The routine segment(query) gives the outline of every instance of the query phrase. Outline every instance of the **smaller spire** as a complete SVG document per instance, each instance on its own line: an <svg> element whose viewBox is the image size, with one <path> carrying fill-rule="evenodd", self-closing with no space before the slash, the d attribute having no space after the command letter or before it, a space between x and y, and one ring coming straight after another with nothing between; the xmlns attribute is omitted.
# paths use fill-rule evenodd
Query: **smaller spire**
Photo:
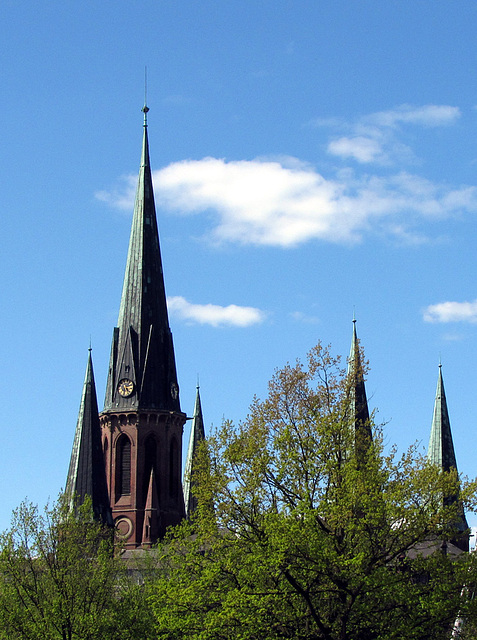
<svg viewBox="0 0 477 640"><path fill-rule="evenodd" d="M113 526L106 479L101 439L101 433L91 353L92 349L90 345L84 384L66 485L65 494L70 508L74 508L75 504L80 505L84 503L86 496L90 496L94 517L109 526Z"/></svg>
<svg viewBox="0 0 477 640"><path fill-rule="evenodd" d="M445 393L442 372L442 365L439 359L439 369L432 424L428 450L428 459L432 464L436 464L445 471L449 471L452 467L457 468L456 460Z"/></svg>
<svg viewBox="0 0 477 640"><path fill-rule="evenodd" d="M197 383L195 404L192 422L188 449L185 468L183 486L185 508L187 517L190 517L197 508L197 499L193 494L192 490L194 482L194 461L200 441L205 440L205 431L200 397L199 384Z"/></svg>
<svg viewBox="0 0 477 640"><path fill-rule="evenodd" d="M372 436L369 411L367 400L363 367L361 359L360 344L357 336L355 315L353 312L353 330L351 347L348 362L348 374L351 413L351 419L354 424L355 432L355 441L357 453L367 449L372 440Z"/></svg>
<svg viewBox="0 0 477 640"><path fill-rule="evenodd" d="M446 472L450 471L453 468L457 470L457 465L444 386L443 380L441 359L439 359L439 369L432 424L428 450L428 459L430 463L436 465ZM459 503L459 511L455 525L457 530L457 537L450 541L464 551L468 551L469 547L468 525L463 505ZM459 501L458 495L443 496L444 503L449 505Z"/></svg>
<svg viewBox="0 0 477 640"><path fill-rule="evenodd" d="M348 361L348 375L350 375L355 367L356 360L360 361L359 342L357 337L356 322L355 313L353 310L353 317L352 321L353 325L352 339L349 358Z"/></svg>

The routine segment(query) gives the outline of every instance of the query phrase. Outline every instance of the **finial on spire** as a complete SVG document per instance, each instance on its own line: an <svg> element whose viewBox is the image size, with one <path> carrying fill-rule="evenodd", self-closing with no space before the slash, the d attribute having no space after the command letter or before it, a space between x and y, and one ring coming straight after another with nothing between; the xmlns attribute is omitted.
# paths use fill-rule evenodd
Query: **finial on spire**
<svg viewBox="0 0 477 640"><path fill-rule="evenodd" d="M144 126L147 126L147 114L149 110L149 109L146 104L145 104L142 109L142 111L144 114Z"/></svg>
<svg viewBox="0 0 477 640"><path fill-rule="evenodd" d="M147 114L149 110L147 106L147 66L145 66L145 88L144 107L143 105L142 111L144 114L144 126L147 126Z"/></svg>

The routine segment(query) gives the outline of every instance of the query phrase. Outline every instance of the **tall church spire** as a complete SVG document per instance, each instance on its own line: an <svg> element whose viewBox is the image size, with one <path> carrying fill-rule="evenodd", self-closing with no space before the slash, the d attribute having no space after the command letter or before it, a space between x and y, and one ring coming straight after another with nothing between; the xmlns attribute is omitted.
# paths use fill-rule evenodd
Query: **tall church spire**
<svg viewBox="0 0 477 640"><path fill-rule="evenodd" d="M370 423L370 418L366 394L364 374L359 342L356 329L356 319L353 319L353 330L351 346L348 364L348 378L351 420L354 425L355 431L355 443L357 453L364 451L372 441L372 433Z"/></svg>
<svg viewBox="0 0 477 640"><path fill-rule="evenodd" d="M448 472L451 468L457 468L456 460L445 393L442 372L442 365L439 363L439 370L431 431L428 449L428 458L431 463L436 465Z"/></svg>
<svg viewBox="0 0 477 640"><path fill-rule="evenodd" d="M128 253L119 314L118 327L114 330L110 365L105 402L105 411L121 409L156 409L180 411L177 379L172 337L169 325L155 207L149 152L147 121L148 106L144 106L143 140L140 167Z"/></svg>
<svg viewBox="0 0 477 640"><path fill-rule="evenodd" d="M184 476L183 488L186 513L187 517L190 517L197 507L197 499L193 494L192 489L194 481L193 479L194 467L194 458L197 452L199 443L205 439L205 433L199 388L197 385L195 405L189 441L189 445L186 462Z"/></svg>
<svg viewBox="0 0 477 640"><path fill-rule="evenodd" d="M457 470L457 465L445 392L442 373L442 365L439 363L439 370L431 431L428 448L428 459L430 463L436 465L444 471L448 472L453 468ZM467 552L469 548L468 525L462 505L460 505L457 520L455 524L458 532L456 538L452 540L453 544ZM457 495L444 496L444 502L449 505L455 503L459 499Z"/></svg>
<svg viewBox="0 0 477 640"><path fill-rule="evenodd" d="M110 526L113 524L109 500L103 457L101 441L101 433L91 353L90 347L78 418L69 468L65 492L68 503L72 509L75 504L83 504L87 495L91 499L93 512L95 518Z"/></svg>
<svg viewBox="0 0 477 640"><path fill-rule="evenodd" d="M117 533L123 540L126 548L151 545L164 535L166 528L179 522L185 516L181 480L182 434L186 415L181 412L172 337L169 325L149 154L147 120L148 106L143 106L144 120L141 159L131 232L119 314L118 325L114 330L104 409L100 416L102 430L104 455L110 502Z"/></svg>

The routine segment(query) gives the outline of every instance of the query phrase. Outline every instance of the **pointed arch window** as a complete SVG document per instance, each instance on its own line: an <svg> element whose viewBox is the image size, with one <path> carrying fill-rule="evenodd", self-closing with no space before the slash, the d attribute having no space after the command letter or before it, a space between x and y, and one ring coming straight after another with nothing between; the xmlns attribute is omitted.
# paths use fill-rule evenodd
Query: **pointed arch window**
<svg viewBox="0 0 477 640"><path fill-rule="evenodd" d="M131 443L129 439L126 435L122 435L119 439L116 446L117 455L116 456L117 465L116 492L118 496L130 495L131 489Z"/></svg>

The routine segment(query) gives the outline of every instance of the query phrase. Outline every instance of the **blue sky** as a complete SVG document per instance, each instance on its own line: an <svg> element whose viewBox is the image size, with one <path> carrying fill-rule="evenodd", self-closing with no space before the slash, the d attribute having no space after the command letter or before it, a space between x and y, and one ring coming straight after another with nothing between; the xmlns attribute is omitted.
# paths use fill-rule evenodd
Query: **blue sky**
<svg viewBox="0 0 477 640"><path fill-rule="evenodd" d="M367 385L369 403L385 426L385 441L402 449L416 441L427 447L439 364L441 358L459 468L464 475L477 476L477 378L474 364L477 359L477 175L476 6L475 2L290 1L190 1L5 2L0 6L2 140L0 145L2 229L0 315L4 396L0 415L1 491L0 530L8 526L11 511L26 496L41 505L54 498L65 482L90 339L100 403L104 395L112 328L116 324L132 213L131 196L140 159L145 64L148 69L149 133L161 243L183 410L192 413L198 376L206 425L244 418L255 393L262 398L275 368L304 355L319 339L346 357L350 345L353 313L371 367Z"/></svg>

